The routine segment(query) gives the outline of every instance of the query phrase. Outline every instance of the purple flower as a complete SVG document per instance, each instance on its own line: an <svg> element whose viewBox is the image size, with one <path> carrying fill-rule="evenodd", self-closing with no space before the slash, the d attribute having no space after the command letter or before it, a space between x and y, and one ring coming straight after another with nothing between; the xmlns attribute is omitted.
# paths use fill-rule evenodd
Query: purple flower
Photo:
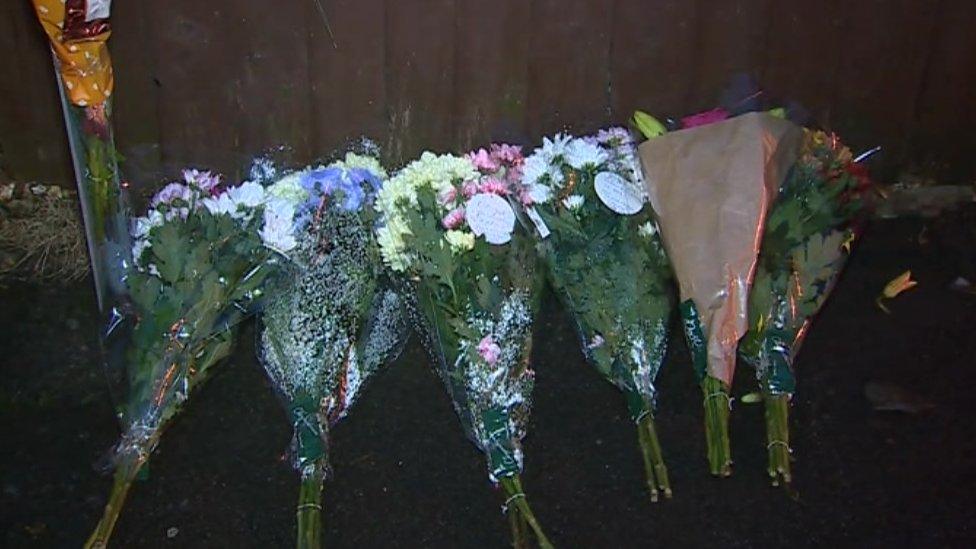
<svg viewBox="0 0 976 549"><path fill-rule="evenodd" d="M188 204L192 197L192 190L186 185L174 182L167 185L156 194L151 201L151 205L155 207L161 204L169 204L176 200L180 200Z"/></svg>
<svg viewBox="0 0 976 549"><path fill-rule="evenodd" d="M313 170L302 175L300 182L301 187L311 195L320 194L331 194L341 184L343 177L343 169L336 167L330 167Z"/></svg>

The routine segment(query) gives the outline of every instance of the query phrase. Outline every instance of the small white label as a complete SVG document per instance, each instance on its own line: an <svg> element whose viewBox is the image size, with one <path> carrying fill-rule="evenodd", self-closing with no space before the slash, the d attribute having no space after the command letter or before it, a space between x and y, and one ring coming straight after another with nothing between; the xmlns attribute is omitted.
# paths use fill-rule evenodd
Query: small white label
<svg viewBox="0 0 976 549"><path fill-rule="evenodd" d="M88 0L86 7L86 16L85 21L90 22L96 20L109 18L110 12L111 0Z"/></svg>
<svg viewBox="0 0 976 549"><path fill-rule="evenodd" d="M508 202L500 196L494 194L482 193L473 196L467 203L465 209L466 220L476 236L484 236L489 243L499 245L509 242L515 225L515 214Z"/></svg>
<svg viewBox="0 0 976 549"><path fill-rule="evenodd" d="M529 207L525 210L528 216L535 226L541 238L544 239L550 235L550 231L542 218L534 207Z"/></svg>
<svg viewBox="0 0 976 549"><path fill-rule="evenodd" d="M609 208L616 213L624 215L632 215L640 212L644 204L642 192L638 187L617 174L610 172L601 172L595 177L594 188L600 200Z"/></svg>

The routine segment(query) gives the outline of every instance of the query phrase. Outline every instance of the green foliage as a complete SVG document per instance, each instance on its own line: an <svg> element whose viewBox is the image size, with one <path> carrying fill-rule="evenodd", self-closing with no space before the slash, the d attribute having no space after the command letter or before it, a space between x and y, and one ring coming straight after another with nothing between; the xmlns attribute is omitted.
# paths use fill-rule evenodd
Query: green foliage
<svg viewBox="0 0 976 549"><path fill-rule="evenodd" d="M256 229L260 214L244 228L227 216L214 216L202 208L191 213L185 221L174 219L154 229L149 237L150 245L141 258L144 264L153 265L159 275L136 271L130 272L127 281L136 319L127 357L129 391L125 411L126 421L164 420L175 412L177 406L199 382L206 378L209 368L230 352L234 327L259 295L261 286L272 271L271 252L262 245Z"/></svg>
<svg viewBox="0 0 976 549"><path fill-rule="evenodd" d="M862 195L868 189L850 167L850 153L841 146L830 147L820 134L808 134L804 155L796 162L783 184L779 198L769 214L749 303L749 330L740 344L740 356L759 370L764 390L774 394L792 391L795 384L792 368L793 358L806 325L823 305L847 258L845 247L853 238L852 222L863 209Z"/></svg>
<svg viewBox="0 0 976 549"><path fill-rule="evenodd" d="M631 217L620 215L607 208L599 199L594 189L595 168L577 172L567 167L577 182L572 192L585 198L581 207L570 209L557 201L538 206L539 213L552 233L548 238L539 242L538 247L547 264L550 281L576 320L588 358L603 375L623 390L640 395L649 402L653 397L647 390L663 359L663 344L673 305L671 270L655 227L650 205ZM638 360L634 361L634 347L647 351ZM592 343L596 337L604 338L601 346ZM641 375L652 379L640 380Z"/></svg>

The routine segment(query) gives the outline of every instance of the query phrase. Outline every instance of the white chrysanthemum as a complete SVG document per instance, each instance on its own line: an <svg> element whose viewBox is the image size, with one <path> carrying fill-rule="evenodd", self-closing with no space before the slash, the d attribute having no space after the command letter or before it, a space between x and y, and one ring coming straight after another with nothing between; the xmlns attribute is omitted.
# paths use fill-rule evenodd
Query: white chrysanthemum
<svg viewBox="0 0 976 549"><path fill-rule="evenodd" d="M305 172L300 171L289 174L268 187L266 193L270 199L278 199L286 201L296 205L305 201L308 197L308 193L301 185L301 179Z"/></svg>
<svg viewBox="0 0 976 549"><path fill-rule="evenodd" d="M639 226L638 231L639 235L646 238L651 238L658 233L658 229L656 225L653 221L648 221L643 224Z"/></svg>
<svg viewBox="0 0 976 549"><path fill-rule="evenodd" d="M226 194L233 202L239 206L249 209L256 208L265 202L265 190L263 186L254 182L245 182L239 186L227 188Z"/></svg>
<svg viewBox="0 0 976 549"><path fill-rule="evenodd" d="M229 197L227 193L223 193L216 197L206 198L201 201L202 205L213 215L229 215L237 218L237 204Z"/></svg>
<svg viewBox="0 0 976 549"><path fill-rule="evenodd" d="M293 230L295 211L295 206L286 200L274 199L267 203L264 210L263 226L259 234L266 246L282 253L286 253L294 248L297 244Z"/></svg>
<svg viewBox="0 0 976 549"><path fill-rule="evenodd" d="M578 170L582 170L586 167L596 167L604 163L608 158L607 153L598 145L587 141L583 139L574 139L565 147L564 158L569 165Z"/></svg>
<svg viewBox="0 0 976 549"><path fill-rule="evenodd" d="M157 210L151 209L145 217L138 217L134 220L131 233L134 238L138 239L146 237L152 229L163 224L164 220L164 216Z"/></svg>
<svg viewBox="0 0 976 549"><path fill-rule="evenodd" d="M465 231L450 230L445 233L445 238L451 247L453 252L458 253L473 249L475 244L475 237L473 233Z"/></svg>
<svg viewBox="0 0 976 549"><path fill-rule="evenodd" d="M566 147L573 139L570 135L562 134L557 134L551 139L547 137L543 139L543 144L541 148L536 149L535 153L543 155L550 163L554 160L562 156L566 153Z"/></svg>
<svg viewBox="0 0 976 549"><path fill-rule="evenodd" d="M148 239L141 239L135 239L132 249L132 257L134 262L137 267L141 267L141 258L145 250L150 247L150 243Z"/></svg>
<svg viewBox="0 0 976 549"><path fill-rule="evenodd" d="M583 206L585 199L582 195L575 194L566 197L562 201L563 206L570 210L577 210Z"/></svg>
<svg viewBox="0 0 976 549"><path fill-rule="evenodd" d="M542 153L535 153L525 159L522 169L522 181L523 185L530 186L542 180L544 176L548 175L550 170L550 162Z"/></svg>
<svg viewBox="0 0 976 549"><path fill-rule="evenodd" d="M365 169L371 172L380 179L385 179L389 176L386 171L375 157L371 156L360 155L352 152L348 152L342 161L338 161L334 163L335 166L347 169L354 169L356 168Z"/></svg>

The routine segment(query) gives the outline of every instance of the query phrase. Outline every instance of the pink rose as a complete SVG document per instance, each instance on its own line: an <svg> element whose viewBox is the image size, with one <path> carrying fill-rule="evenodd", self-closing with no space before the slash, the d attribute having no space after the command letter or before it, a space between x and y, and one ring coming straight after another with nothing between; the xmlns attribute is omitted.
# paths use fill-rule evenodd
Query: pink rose
<svg viewBox="0 0 976 549"><path fill-rule="evenodd" d="M706 125L721 121L727 119L729 116L729 112L722 108L714 108L716 109L709 110L682 118L682 128L689 128Z"/></svg>
<svg viewBox="0 0 976 549"><path fill-rule="evenodd" d="M444 228L448 230L453 230L461 226L461 225L465 220L465 212L464 208L457 208L445 215L441 221Z"/></svg>
<svg viewBox="0 0 976 549"><path fill-rule="evenodd" d="M478 344L477 350L482 359L489 365L494 365L499 359L501 352L500 347L495 343L490 335L487 335Z"/></svg>

